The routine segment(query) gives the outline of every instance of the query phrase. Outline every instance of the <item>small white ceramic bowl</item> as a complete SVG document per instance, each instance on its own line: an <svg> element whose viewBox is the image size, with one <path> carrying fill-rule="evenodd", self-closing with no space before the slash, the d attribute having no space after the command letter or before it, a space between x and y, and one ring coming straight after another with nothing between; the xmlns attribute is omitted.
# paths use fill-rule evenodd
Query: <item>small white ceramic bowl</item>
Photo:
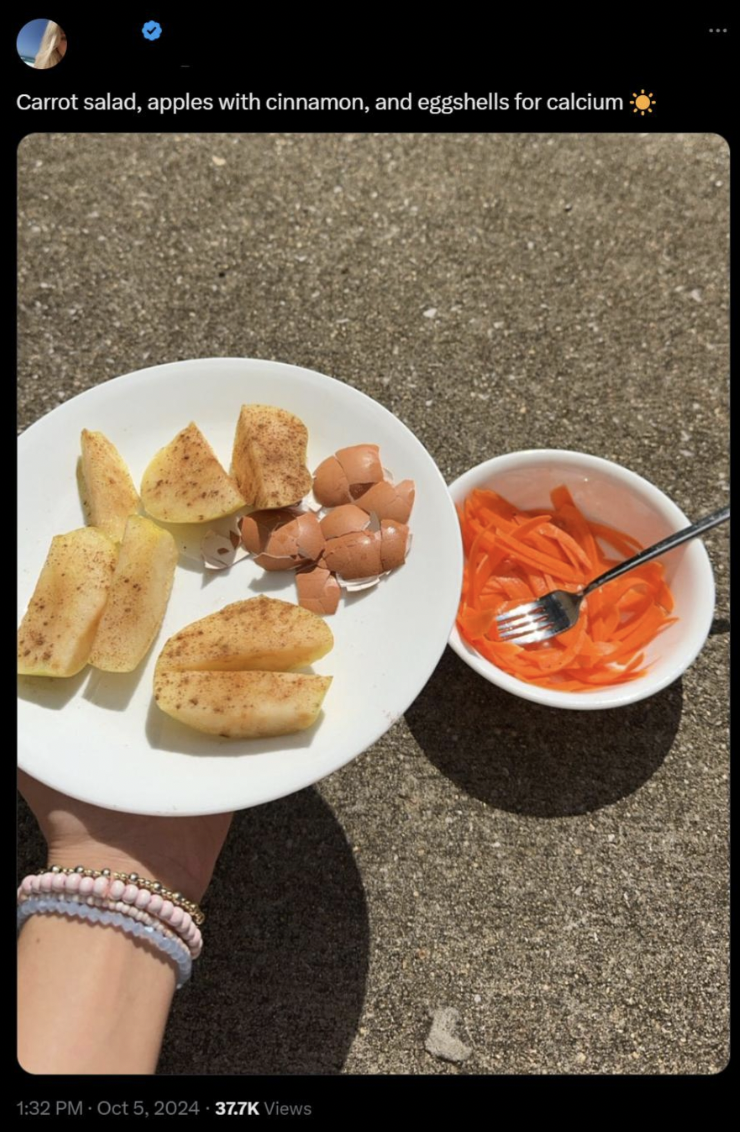
<svg viewBox="0 0 740 1132"><path fill-rule="evenodd" d="M587 517L617 527L648 546L691 522L661 490L635 473L603 458L566 450L534 449L496 457L469 470L450 485L449 490L455 504L461 503L474 488L494 489L523 510L547 505L552 488L565 484ZM647 673L632 683L585 692L559 691L530 684L504 672L472 648L454 627L449 644L468 665L491 682L516 695L547 706L585 710L623 706L651 696L680 677L698 655L708 635L714 613L715 591L711 562L701 540L694 540L662 557L675 601L674 615L679 620L664 630L646 650Z"/></svg>

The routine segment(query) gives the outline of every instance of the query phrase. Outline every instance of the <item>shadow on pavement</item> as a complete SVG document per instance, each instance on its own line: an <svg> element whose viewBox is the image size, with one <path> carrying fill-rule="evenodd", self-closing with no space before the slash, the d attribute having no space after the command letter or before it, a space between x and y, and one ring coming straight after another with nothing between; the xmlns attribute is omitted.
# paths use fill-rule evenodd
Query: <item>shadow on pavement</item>
<svg viewBox="0 0 740 1132"><path fill-rule="evenodd" d="M189 984L176 993L157 1074L339 1074L359 1024L368 970L369 928L364 889L350 846L335 815L313 787L270 804L237 813L205 901L204 949ZM37 867L45 853L44 842L24 801L19 799L19 876Z"/></svg>
<svg viewBox="0 0 740 1132"><path fill-rule="evenodd" d="M330 1074L340 1072L359 1023L368 969L369 925L363 886L350 846L334 814L313 787L270 804L238 812L205 901L204 952L197 964L191 985L177 994L157 1073L256 1074Z"/></svg>
<svg viewBox="0 0 740 1132"><path fill-rule="evenodd" d="M413 735L432 763L463 791L498 809L545 818L587 813L613 803L637 790L654 774L670 750L679 725L682 708L681 680L649 699L617 709L598 711L565 711L537 705L504 692L477 675L448 646L435 673L404 717Z"/></svg>

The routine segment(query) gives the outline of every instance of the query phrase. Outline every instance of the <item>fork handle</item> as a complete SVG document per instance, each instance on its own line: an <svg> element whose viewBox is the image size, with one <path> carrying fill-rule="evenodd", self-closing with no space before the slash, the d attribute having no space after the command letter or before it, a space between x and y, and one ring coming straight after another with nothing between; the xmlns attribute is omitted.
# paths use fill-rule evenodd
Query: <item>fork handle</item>
<svg viewBox="0 0 740 1132"><path fill-rule="evenodd" d="M636 567L659 556L700 535L729 519L731 509L727 506L718 511L671 535L654 545L627 559L592 581L582 592L581 596L585 596L595 589L616 578Z"/></svg>

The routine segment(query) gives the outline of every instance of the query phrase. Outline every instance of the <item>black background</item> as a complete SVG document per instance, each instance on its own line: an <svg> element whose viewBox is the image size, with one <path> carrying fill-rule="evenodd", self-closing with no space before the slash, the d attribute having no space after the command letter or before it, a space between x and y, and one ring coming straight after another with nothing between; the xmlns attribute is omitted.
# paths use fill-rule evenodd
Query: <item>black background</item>
<svg viewBox="0 0 740 1132"><path fill-rule="evenodd" d="M327 13L316 6L293 11L286 6L245 8L241 16L218 4L186 14L166 6L130 6L111 12L19 5L5 18L4 67L12 82L4 104L6 185L15 175L15 146L24 135L36 132L332 132L336 131L451 132L715 132L732 144L731 87L735 67L731 24L711 10L704 18L660 18L637 6L619 5L604 13L563 11L556 20L533 9L501 19L489 9L420 8L404 13L403 31L391 12L356 6ZM646 1090L661 1090L661 1114L670 1098L683 1105L687 1094L726 1088L728 1071L716 1077L367 1077L44 1078L28 1076L15 1064L15 1086L6 1104L11 1120L18 1101L52 1100L52 1121L113 1123L122 1118L95 1113L96 1100L143 1100L153 1110L147 1122L243 1124L247 1117L214 1115L213 1102L227 1099L311 1104L311 1118L262 1118L262 1125L289 1122L296 1126L350 1127L359 1116L373 1122L433 1115L438 1121L506 1118L500 1102L521 1103L520 1116L531 1118L540 1106L576 1089L584 1101L597 1101L594 1090L628 1090L647 1100ZM655 113L539 111L460 112L449 115L408 112L333 113L264 111L155 113L18 111L17 95L137 95L143 104L148 96L216 96L242 92L364 97L370 104L380 95L515 94L621 96L626 102L643 88L655 94ZM15 36L26 21L40 16L56 19L68 34L68 52L57 68L33 72L16 54ZM153 1100L201 1100L201 1116L154 1117ZM82 1100L93 1108L76 1117L54 1116L54 1101ZM15 286L15 218L6 213L3 228ZM151 18L161 23L164 33L155 43L144 40L140 27ZM15 313L8 308L8 341L15 341ZM37 1118L26 1112L19 1123L37 1123ZM8 1028L15 1025L14 1011L8 1011ZM5 1049L15 1049L12 1032Z"/></svg>
<svg viewBox="0 0 740 1132"><path fill-rule="evenodd" d="M57 10L53 14L68 36L67 55L57 67L35 73L16 56L14 37L31 14L19 16L5 44L6 68L13 77L13 123L16 136L47 130L120 131L235 130L485 131L624 132L645 130L718 132L730 140L733 31L726 19L694 18L675 23L627 6L607 17L580 13L556 20L525 12L520 18L465 13L456 18L419 10L417 31L399 30L392 18L357 8L311 18L278 5L236 13L212 4L202 16L178 15L162 5L149 8L136 6L113 16ZM14 100L19 93L58 95L130 95L135 89L140 97L185 94L212 96L250 90L263 97L275 93L325 96L362 95L371 103L378 95L488 93L537 96L584 94L622 96L627 103L642 87L656 95L655 113L643 117L631 111L531 111L465 112L434 116L419 111L351 113L217 111L172 114L87 111L17 111ZM154 42L145 41L140 29L150 18L162 23L163 35ZM727 32L710 32L709 27L728 28Z"/></svg>

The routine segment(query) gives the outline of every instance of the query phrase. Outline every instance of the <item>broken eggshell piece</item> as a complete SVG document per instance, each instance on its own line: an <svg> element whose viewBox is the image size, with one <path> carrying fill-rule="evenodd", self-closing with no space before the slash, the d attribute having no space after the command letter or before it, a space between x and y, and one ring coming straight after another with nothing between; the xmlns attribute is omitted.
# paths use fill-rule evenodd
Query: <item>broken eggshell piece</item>
<svg viewBox="0 0 740 1132"><path fill-rule="evenodd" d="M209 530L203 538L200 547L202 559L206 568L210 570L219 570L227 568L243 558L247 557L249 552L242 543L239 519L232 519L225 531Z"/></svg>
<svg viewBox="0 0 740 1132"><path fill-rule="evenodd" d="M270 571L295 569L314 561L321 555L325 542L317 516L313 511L298 512L293 509L280 509L275 511L259 511L243 518L241 531L244 544L255 557L254 561L264 569Z"/></svg>
<svg viewBox="0 0 740 1132"><path fill-rule="evenodd" d="M371 518L365 510L353 504L344 504L330 510L320 521L321 530L326 540L339 537L348 534L364 530L370 526Z"/></svg>
<svg viewBox="0 0 740 1132"><path fill-rule="evenodd" d="M324 548L325 540L316 513L308 511L302 513L287 523L276 527L267 542L265 553L274 557L290 556L313 562L320 556Z"/></svg>
<svg viewBox="0 0 740 1132"><path fill-rule="evenodd" d="M410 530L407 525L391 520L382 520L380 525L381 541L381 564L383 571L389 572L400 566L405 562L409 547Z"/></svg>
<svg viewBox="0 0 740 1132"><path fill-rule="evenodd" d="M377 585L380 581L381 575L376 575L371 577L355 579L348 581L337 575L337 581L340 586L346 593L350 594L369 589Z"/></svg>
<svg viewBox="0 0 740 1132"><path fill-rule="evenodd" d="M340 449L333 455L324 460L317 468L314 476L313 493L315 497L324 507L336 507L352 502L355 498L363 494L374 484L383 480L385 473L381 463L378 444L361 444Z"/></svg>
<svg viewBox="0 0 740 1132"><path fill-rule="evenodd" d="M273 532L278 526L286 524L295 519L299 513L296 509L286 508L271 510L258 510L244 516L241 521L241 536L244 544L250 554L258 554L264 551Z"/></svg>
<svg viewBox="0 0 740 1132"><path fill-rule="evenodd" d="M327 540L323 555L323 562L328 569L340 576L340 580L368 579L381 573L381 535L377 532L360 531L347 534Z"/></svg>
<svg viewBox="0 0 740 1132"><path fill-rule="evenodd" d="M407 524L413 506L415 495L415 486L413 480L404 480L397 484L393 484L387 481L377 482L364 493L356 499L356 505L369 513L375 512L381 520L388 519Z"/></svg>
<svg viewBox="0 0 740 1132"><path fill-rule="evenodd" d="M407 525L391 520L384 520L378 523L377 517L372 515L368 526L364 531L351 533L337 538L327 540L323 561L336 572L338 584L349 593L359 592L377 585L381 578L405 562L410 546L411 536Z"/></svg>
<svg viewBox="0 0 740 1132"><path fill-rule="evenodd" d="M337 580L330 571L320 566L313 566L299 571L296 575L296 582L300 605L309 611L323 615L330 615L336 612L341 594L341 589Z"/></svg>
<svg viewBox="0 0 740 1132"><path fill-rule="evenodd" d="M380 458L378 445L370 444L362 444L341 449L336 452L336 458L341 466L347 480L351 497L356 498L367 490L368 486L384 480L384 471Z"/></svg>
<svg viewBox="0 0 740 1132"><path fill-rule="evenodd" d="M368 589L378 584L381 578L386 576L399 566L404 563L410 549L412 536L408 527L393 521L385 520L379 524L381 543L381 573L371 577L346 580L339 575L337 581L349 594ZM376 516L372 515L371 520L371 526L367 530L378 530Z"/></svg>
<svg viewBox="0 0 740 1132"><path fill-rule="evenodd" d="M322 506L335 507L352 501L349 484L344 471L336 456L330 456L321 463L316 470L314 478L313 493Z"/></svg>

